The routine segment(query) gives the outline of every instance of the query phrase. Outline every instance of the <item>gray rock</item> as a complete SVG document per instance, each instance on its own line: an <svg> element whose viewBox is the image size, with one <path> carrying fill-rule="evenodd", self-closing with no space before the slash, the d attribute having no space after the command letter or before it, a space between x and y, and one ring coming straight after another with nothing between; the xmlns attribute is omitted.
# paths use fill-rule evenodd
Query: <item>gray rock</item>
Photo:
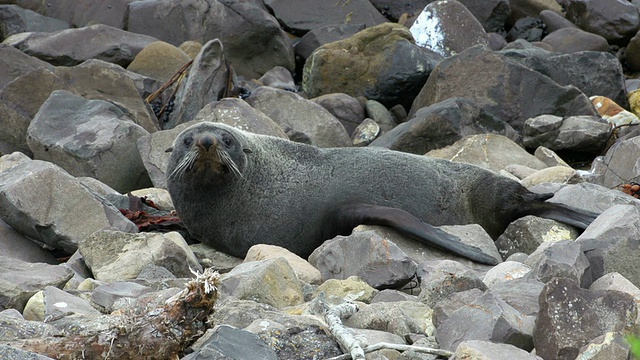
<svg viewBox="0 0 640 360"><path fill-rule="evenodd" d="M580 244L574 241L544 242L537 250L533 252L524 263L532 268L532 273L539 280L544 283L549 282L552 278L561 277L573 280L582 285L587 286L592 282L591 273L589 266L589 261L581 249Z"/></svg>
<svg viewBox="0 0 640 360"><path fill-rule="evenodd" d="M545 359L575 359L579 352L580 348L596 337L611 331L623 331L636 321L637 311L635 302L630 295L616 291L594 291L582 289L572 280L564 278L555 278L546 284L540 296L540 310L534 331L534 342L537 354Z"/></svg>
<svg viewBox="0 0 640 360"><path fill-rule="evenodd" d="M367 117L371 119L377 123L380 127L382 133L386 132L394 128L397 124L391 114L386 107L377 101L373 100L367 100L365 106L365 110Z"/></svg>
<svg viewBox="0 0 640 360"><path fill-rule="evenodd" d="M517 19L528 16L531 17L537 17L540 12L544 10L550 10L560 14L562 10L561 6L554 0L509 0L509 4L512 10L511 16L508 20L508 22L513 22Z"/></svg>
<svg viewBox="0 0 640 360"><path fill-rule="evenodd" d="M561 150L599 154L605 146L610 136L611 126L604 120L599 117L589 116L573 116L564 119L553 115L542 115L525 121L523 141L524 145L529 148L536 148L540 145L556 151Z"/></svg>
<svg viewBox="0 0 640 360"><path fill-rule="evenodd" d="M576 359L625 359L629 358L631 347L630 342L624 334L619 332L608 332L605 334L597 337L581 348L579 353Z"/></svg>
<svg viewBox="0 0 640 360"><path fill-rule="evenodd" d="M0 337L5 341L24 339L37 338L39 337L44 338L52 336L62 336L62 332L53 326L42 322L25 320L19 311L15 309L0 310L0 321L3 325L0 329Z"/></svg>
<svg viewBox="0 0 640 360"><path fill-rule="evenodd" d="M640 71L640 36L637 32L636 34L629 42L626 48L625 55L626 63L630 70L635 71Z"/></svg>
<svg viewBox="0 0 640 360"><path fill-rule="evenodd" d="M467 340L460 343L456 349L453 356L448 359L450 360L479 359L503 360L541 360L543 359L515 346L507 344L498 344L490 341L474 340Z"/></svg>
<svg viewBox="0 0 640 360"><path fill-rule="evenodd" d="M619 0L563 0L567 19L586 31L600 35L611 42L618 42L628 39L637 33L640 28L640 18L639 9L633 4L627 1Z"/></svg>
<svg viewBox="0 0 640 360"><path fill-rule="evenodd" d="M126 28L127 14L127 5L135 0L106 0L98 2L78 0L61 0L44 4L39 2L34 10L39 12L44 15L68 22L75 27L82 27L87 25L99 23L115 27L122 29ZM28 1L19 1L19 5L23 7L27 6Z"/></svg>
<svg viewBox="0 0 640 360"><path fill-rule="evenodd" d="M0 219L0 253L4 256L31 263L38 263L57 264L57 262L52 254L30 239L16 231L3 221Z"/></svg>
<svg viewBox="0 0 640 360"><path fill-rule="evenodd" d="M593 279L597 279L610 272L618 272L636 285L640 287L640 276L639 269L632 265L639 250L638 244L640 240L636 235L640 228L640 212L637 207L625 205L615 205L603 212L576 240L587 257L591 266Z"/></svg>
<svg viewBox="0 0 640 360"><path fill-rule="evenodd" d="M411 301L418 301L417 296L409 294L405 292L397 290L391 289L386 289L381 291L377 294L375 296L371 301L371 303L384 302L390 302Z"/></svg>
<svg viewBox="0 0 640 360"><path fill-rule="evenodd" d="M145 99L154 92L158 90L164 83L160 80L150 77L125 69L118 65L100 60L96 59L90 59L75 67L75 69L94 69L91 74L92 80L99 76L102 71L113 78L118 80L114 86L120 90L115 94L111 91L105 91L104 86L107 81L101 81L99 92L107 92L114 103L119 103L124 100L116 101L116 95L122 95L127 94L131 102L137 100L145 106L148 111L150 119L137 122L151 133L160 129L158 121L152 111L143 99ZM128 91L129 85L124 87L128 90L124 91L123 86L126 82L120 79L114 74L109 73L117 73L128 78L132 81L141 99L135 99ZM131 108L131 112L135 114L140 113L139 106L126 105L126 108ZM139 115L133 115L134 119L140 117ZM61 68L56 70L60 72Z"/></svg>
<svg viewBox="0 0 640 360"><path fill-rule="evenodd" d="M395 302L386 302L374 303L366 306L362 306L356 313L344 321L345 326L362 329L368 329L384 331L401 336L411 333L418 333L432 335L434 331L432 323L432 318L433 310L428 306L419 302L413 301L399 301Z"/></svg>
<svg viewBox="0 0 640 360"><path fill-rule="evenodd" d="M526 316L536 317L539 311L539 297L545 284L536 279L533 273L529 272L525 276L518 278L494 284L491 287L491 292L522 314Z"/></svg>
<svg viewBox="0 0 640 360"><path fill-rule="evenodd" d="M465 6L482 25L486 32L495 32L504 31L505 23L511 13L511 9L508 0L495 0L485 1L463 0L458 1Z"/></svg>
<svg viewBox="0 0 640 360"><path fill-rule="evenodd" d="M289 0L264 0L265 4L278 20L285 30L295 35L299 36L309 31L326 25L347 24L365 24L366 27L371 27L387 21L368 1L364 0L355 0L342 3L325 2L321 1L307 0L287 1Z"/></svg>
<svg viewBox="0 0 640 360"><path fill-rule="evenodd" d="M52 358L32 352L13 347L6 345L0 345L0 357L5 360L48 360Z"/></svg>
<svg viewBox="0 0 640 360"><path fill-rule="evenodd" d="M54 162L75 176L91 176L123 193L136 189L150 186L151 183L135 145L136 140L148 132L133 122L116 106L108 102L100 100L88 100L63 90L55 90L42 106L27 129L27 141L36 159Z"/></svg>
<svg viewBox="0 0 640 360"><path fill-rule="evenodd" d="M54 67L48 63L34 57L30 56L11 46L4 44L0 44L0 89L4 88L5 85L19 77L28 73L36 69L45 68L50 71L54 71ZM2 11L2 6L0 6L0 14ZM9 5L12 7L16 5Z"/></svg>
<svg viewBox="0 0 640 360"><path fill-rule="evenodd" d="M563 28L578 28L578 26L568 20L562 15L556 12L549 10L542 10L539 15L540 19L546 26L547 32L550 33Z"/></svg>
<svg viewBox="0 0 640 360"><path fill-rule="evenodd" d="M41 321L49 323L61 329L60 323L64 323L63 318L74 315L86 317L98 316L102 314L92 306L88 301L52 286L47 286L40 292L34 295L27 303L23 312L25 319L35 321Z"/></svg>
<svg viewBox="0 0 640 360"><path fill-rule="evenodd" d="M54 286L60 288L73 276L73 272L63 266L57 265L50 265L42 263L29 263L0 255L0 295L0 311L8 309L14 309L22 311L29 298L39 291L49 286Z"/></svg>
<svg viewBox="0 0 640 360"><path fill-rule="evenodd" d="M366 116L363 107L357 99L344 93L335 93L331 94L326 94L310 100L318 104L327 110L340 121L349 135L353 133L356 127L365 120Z"/></svg>
<svg viewBox="0 0 640 360"><path fill-rule="evenodd" d="M541 218L533 216L526 216L512 222L501 236L496 241L496 245L503 258L507 258L515 253L522 253L531 254L542 244L546 242L554 242L566 240L575 240L579 235L578 231L572 227L553 220Z"/></svg>
<svg viewBox="0 0 640 360"><path fill-rule="evenodd" d="M561 165L559 166L554 166L539 170L525 178L521 180L521 184L525 187L531 187L543 183L562 183L573 184L583 182L584 180L577 171L570 167Z"/></svg>
<svg viewBox="0 0 640 360"><path fill-rule="evenodd" d="M293 49L286 34L280 27L276 19L263 9L246 2L235 1L199 0L172 0L161 1L132 2L129 6L128 30L136 33L149 35L176 46L188 40L195 40L204 43L217 38L225 47L225 58L229 60L237 73L248 78L257 78L275 66L283 66L290 70L294 70L294 60Z"/></svg>
<svg viewBox="0 0 640 360"><path fill-rule="evenodd" d="M601 186L584 182L586 183L572 184L568 185L554 184L539 185L535 187L530 188L530 190L538 193L546 193L553 192L554 196L548 202L558 203L584 210L600 213L612 206L617 205L632 205L640 209L640 200L634 198L625 194L618 190L614 190Z"/></svg>
<svg viewBox="0 0 640 360"><path fill-rule="evenodd" d="M441 348L454 351L461 342L468 340L482 340L513 345L529 352L533 347L532 335L534 322L532 317L525 317L505 302L494 295L489 291L482 293L478 289L452 295L452 300L439 303L434 309L436 331L435 335Z"/></svg>
<svg viewBox="0 0 640 360"><path fill-rule="evenodd" d="M279 308L301 304L304 298L301 284L292 268L286 260L278 258L261 261L256 261L244 263L237 266L228 273L222 276L220 289L221 293L240 299L250 299L270 305Z"/></svg>
<svg viewBox="0 0 640 360"><path fill-rule="evenodd" d="M410 28L410 30L418 45L429 49L445 57L449 57L475 45L488 45L486 33L482 25L464 5L457 1L453 0L449 1L436 1L428 4L417 18Z"/></svg>
<svg viewBox="0 0 640 360"><path fill-rule="evenodd" d="M265 86L273 87L274 88L293 92L297 92L296 86L291 72L287 69L281 66L276 66L268 71L257 80L257 81Z"/></svg>
<svg viewBox="0 0 640 360"><path fill-rule="evenodd" d="M640 289L630 281L618 272L612 272L606 274L593 282L589 287L589 290L614 290L623 292L633 296L637 304L640 303Z"/></svg>
<svg viewBox="0 0 640 360"><path fill-rule="evenodd" d="M564 160L553 151L543 146L538 146L534 152L534 156L543 162L550 167L559 166L572 167L567 164Z"/></svg>
<svg viewBox="0 0 640 360"><path fill-rule="evenodd" d="M132 282L127 282L116 281L106 284L100 285L93 290L91 294L91 300L93 304L102 309L104 313L109 313L115 310L114 305L118 300L125 299L128 301L132 302L137 298L154 290L150 287Z"/></svg>
<svg viewBox="0 0 640 360"><path fill-rule="evenodd" d="M73 66L89 59L99 59L126 67L140 50L157 39L148 36L126 31L102 24L98 24L80 28L63 30L52 33L38 32L16 34L5 39L4 43L16 47L27 54L48 62L56 66Z"/></svg>
<svg viewBox="0 0 640 360"><path fill-rule="evenodd" d="M247 360L254 359L277 360L278 358L275 352L261 339L256 335L245 330L235 328L228 325L218 325L213 329L213 333L209 341L203 344L203 346L193 353L183 358L185 360L208 359L230 359Z"/></svg>
<svg viewBox="0 0 640 360"><path fill-rule="evenodd" d="M214 249L204 244L199 243L190 245L190 247L203 268L211 268L222 273L226 273L230 271L239 264L243 262L243 259L237 258Z"/></svg>
<svg viewBox="0 0 640 360"><path fill-rule="evenodd" d="M53 32L61 30L69 29L70 25L64 21L49 17L43 16L33 11L22 8L16 5L0 5L0 23L3 23L0 27L0 41L14 34L28 32Z"/></svg>
<svg viewBox="0 0 640 360"><path fill-rule="evenodd" d="M413 278L416 270L416 263L412 260L396 245L372 231L367 232L358 232L348 236L340 236L326 241L309 256L309 262L321 272L323 280L332 279L345 279L351 276L357 276L373 287L378 289L402 287ZM358 258L357 262L352 260Z"/></svg>
<svg viewBox="0 0 640 360"><path fill-rule="evenodd" d="M429 151L451 145L465 136L476 134L495 133L506 136L515 141L519 140L519 136L511 126L488 113L466 98L451 98L420 109L407 121L397 126L392 130L382 135L372 143L372 146L386 147L395 150L423 155Z"/></svg>
<svg viewBox="0 0 640 360"><path fill-rule="evenodd" d="M206 43L194 60L191 66L184 82L180 87L175 97L175 107L169 116L169 121L163 125L164 130L173 128L177 125L193 120L201 109L210 102L219 100L223 97L228 86L229 77L231 76L227 67L222 43L217 38Z"/></svg>
<svg viewBox="0 0 640 360"><path fill-rule="evenodd" d="M301 37L299 41L294 46L295 54L299 61L303 64L315 50L322 45L336 41L345 39L366 28L365 24L355 24L336 24L323 26L312 29Z"/></svg>
<svg viewBox="0 0 640 360"><path fill-rule="evenodd" d="M530 273L532 269L528 265L514 261L505 261L505 262L498 264L487 272L482 280L490 289L501 283L521 278Z"/></svg>
<svg viewBox="0 0 640 360"><path fill-rule="evenodd" d="M542 41L545 44L550 45L554 52L566 54L571 54L579 52L588 51L606 52L609 48L609 44L605 38L599 35L576 28L571 27L567 27L556 30L545 37Z"/></svg>
<svg viewBox="0 0 640 360"><path fill-rule="evenodd" d="M296 132L300 132L308 137L313 145L321 147L334 147L349 146L351 142L346 131L336 117L319 105L303 98L300 95L287 91L263 86L255 90L245 101L253 107L266 115L280 125L286 131L291 129Z"/></svg>
<svg viewBox="0 0 640 360"><path fill-rule="evenodd" d="M202 270L197 260L182 237L176 232L170 232L165 234L157 233L149 233L129 234L112 231L99 231L90 235L80 243L78 249L82 255L86 264L91 270L97 280L108 282L129 280L137 278L142 270L149 264L164 267L177 277L191 277L191 269L198 272Z"/></svg>
<svg viewBox="0 0 640 360"><path fill-rule="evenodd" d="M631 182L640 182L640 169L637 168L635 159L640 155L640 137L633 137L629 139L617 142L607 150L606 154L598 163L598 167L595 174L597 177L595 181L598 184L608 188L616 187Z"/></svg>
<svg viewBox="0 0 640 360"><path fill-rule="evenodd" d="M598 116L590 100L580 90L570 86L562 86L545 76L519 64L498 52L492 52L480 46L476 46L444 60L439 63L414 101L409 116L415 114L420 108L454 97L467 97L486 111L508 123L519 132L522 128L525 120L539 115L551 113L560 116L587 115ZM523 83L527 83L528 87L519 87Z"/></svg>
<svg viewBox="0 0 640 360"><path fill-rule="evenodd" d="M0 218L21 233L54 248L62 249L72 254L80 241L96 231L105 228L113 228L128 232L137 232L137 228L114 207L103 202L87 189L76 179L54 164L37 160L22 163L0 174Z"/></svg>
<svg viewBox="0 0 640 360"><path fill-rule="evenodd" d="M488 288L474 272L458 262L448 260L440 261L429 261L419 264L418 275L421 281L420 285L421 291L418 299L429 306L433 307L451 297L453 294L472 289L478 289L483 291Z"/></svg>

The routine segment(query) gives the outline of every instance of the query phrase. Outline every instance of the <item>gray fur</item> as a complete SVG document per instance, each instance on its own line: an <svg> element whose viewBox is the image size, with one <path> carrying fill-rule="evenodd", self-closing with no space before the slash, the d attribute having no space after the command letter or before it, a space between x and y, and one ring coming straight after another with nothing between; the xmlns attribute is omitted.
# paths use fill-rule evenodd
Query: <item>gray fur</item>
<svg viewBox="0 0 640 360"><path fill-rule="evenodd" d="M220 176L205 175L201 172L195 176L188 170L180 177L168 177L167 185L178 214L191 234L204 243L235 256L244 257L249 247L259 243L279 245L306 257L326 239L337 235L331 224L331 215L341 206L356 203L370 204L403 209L425 222L435 226L444 225L478 223L494 237L499 236L511 221L533 210L541 211L540 203L550 196L532 194L517 182L475 166L378 148L340 148L322 149L273 137L248 133L219 123L199 123L183 131L175 140L167 174L171 174L191 148L183 145L185 137L201 134L228 132L237 142L228 152L243 177L230 172Z"/></svg>

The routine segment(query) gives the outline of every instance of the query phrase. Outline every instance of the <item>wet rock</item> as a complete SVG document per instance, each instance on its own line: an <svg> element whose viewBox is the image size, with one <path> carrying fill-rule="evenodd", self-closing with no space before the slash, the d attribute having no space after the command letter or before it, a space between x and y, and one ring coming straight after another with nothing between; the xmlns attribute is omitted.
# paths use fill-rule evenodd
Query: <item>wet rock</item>
<svg viewBox="0 0 640 360"><path fill-rule="evenodd" d="M419 46L429 49L445 57L449 57L475 45L488 45L487 37L483 27L468 9L458 1L451 0L449 1L436 1L427 5L422 12L416 19L410 29L411 33Z"/></svg>
<svg viewBox="0 0 640 360"><path fill-rule="evenodd" d="M574 241L561 240L563 241L541 243L537 250L533 252L524 263L532 268L532 275L535 275L537 279L544 283L548 282L555 277L561 277L573 280L580 284L587 286L592 282L591 273L588 260L581 249L581 245Z"/></svg>
<svg viewBox="0 0 640 360"><path fill-rule="evenodd" d="M129 234L112 231L100 231L92 234L81 242L78 249L84 258L85 263L91 270L96 279L108 282L136 279L145 266L150 264L162 267L168 270L177 277L192 277L190 269L202 271L197 260L182 237L176 231L164 234L152 233Z"/></svg>
<svg viewBox="0 0 640 360"><path fill-rule="evenodd" d="M300 280L309 284L320 284L322 280L322 276L319 270L302 258L286 249L277 246L264 244L259 244L251 247L248 251L243 262L258 261L282 257L288 262Z"/></svg>
<svg viewBox="0 0 640 360"><path fill-rule="evenodd" d="M297 1L293 2L288 0L265 0L264 2L270 12L274 14L285 30L295 35L300 36L309 31L318 28L322 26L340 24L365 24L366 27L371 27L387 21L368 1L364 0L355 0L342 3L328 2L320 2L312 0Z"/></svg>
<svg viewBox="0 0 640 360"><path fill-rule="evenodd" d="M249 105L265 114L284 129L291 129L304 134L308 136L312 144L321 147L336 147L349 146L351 142L345 130L336 117L319 105L303 98L299 95L288 91L262 86L257 89L245 100Z"/></svg>
<svg viewBox="0 0 640 360"><path fill-rule="evenodd" d="M0 255L0 285L0 290L2 294L0 297L0 310L15 309L22 311L25 305L30 298L39 291L49 286L54 286L61 289L67 281L73 276L73 272L63 266L57 265L51 265L40 263L29 263Z"/></svg>
<svg viewBox="0 0 640 360"><path fill-rule="evenodd" d="M615 0L611 1L605 0L563 0L567 19L577 25L582 29L589 32L600 35L610 42L618 42L631 37L640 29L640 16L638 8L633 4L627 1Z"/></svg>
<svg viewBox="0 0 640 360"><path fill-rule="evenodd" d="M395 244L371 231L372 232L358 232L348 236L339 236L331 240L326 241L309 256L309 262L321 272L323 280L332 279L345 279L351 276L357 276L373 287L378 289L402 287L413 278L416 270L416 264L399 248ZM356 257L359 261L353 261Z"/></svg>
<svg viewBox="0 0 640 360"><path fill-rule="evenodd" d="M419 264L418 275L421 280L420 286L421 290L419 297L420 301L432 307L449 298L454 294L471 289L478 289L483 291L487 289L486 285L482 281L472 270L457 262L449 260L443 260L441 261L429 261Z"/></svg>
<svg viewBox="0 0 640 360"><path fill-rule="evenodd" d="M579 235L578 231L572 227L553 220L541 218L533 216L526 216L512 222L501 236L496 241L496 245L502 257L506 259L513 254L521 252L521 253L532 254L542 243L549 242L554 242L566 240L575 240Z"/></svg>
<svg viewBox="0 0 640 360"><path fill-rule="evenodd" d="M411 301L398 301L396 302L386 302L370 304L362 307L353 315L344 321L344 325L350 327L354 328L378 330L387 332L401 336L411 333L417 333L429 335L433 335L434 329L432 322L432 318L433 310L428 306L419 302Z"/></svg>
<svg viewBox="0 0 640 360"><path fill-rule="evenodd" d="M42 106L30 124L27 133L27 142L36 159L54 162L75 176L91 176L123 193L138 188L149 186L151 183L135 146L135 141L148 132L133 122L116 105L100 100L88 100L63 90L55 90Z"/></svg>
<svg viewBox="0 0 640 360"><path fill-rule="evenodd" d="M399 103L408 108L441 56L434 53L428 53L415 44L410 32L404 27L398 24L385 23L364 30L349 38L324 45L315 50L305 64L303 75L303 88L311 98L330 93L342 92L352 96L363 96L371 100L376 100L389 108Z"/></svg>
<svg viewBox="0 0 640 360"><path fill-rule="evenodd" d="M422 155L429 151L451 145L467 135L493 133L504 135L515 141L519 136L511 126L488 113L468 99L464 98L451 98L420 109L406 122L399 125L374 141L372 145Z"/></svg>
<svg viewBox="0 0 640 360"><path fill-rule="evenodd" d="M453 356L448 359L451 360L476 359L508 360L540 360L543 359L515 346L507 344L497 344L491 341L473 340L467 340L460 343L456 349Z"/></svg>
<svg viewBox="0 0 640 360"><path fill-rule="evenodd" d="M320 105L327 110L340 121L349 135L353 133L355 129L366 117L363 107L358 100L353 97L343 93L336 93L332 94L326 94L310 100Z"/></svg>
<svg viewBox="0 0 640 360"><path fill-rule="evenodd" d="M54 33L38 32L17 34L5 39L4 43L15 47L27 54L48 62L56 66L73 66L89 59L99 59L126 67L143 48L156 40L152 37L122 30L107 25L97 24L81 28L62 30Z"/></svg>
<svg viewBox="0 0 640 360"><path fill-rule="evenodd" d="M579 352L580 348L596 337L612 331L622 331L635 322L637 309L635 302L631 296L617 291L593 291L580 288L575 281L564 278L553 278L545 287L540 296L540 311L534 331L534 342L537 354L546 359L575 359Z"/></svg>
<svg viewBox="0 0 640 360"><path fill-rule="evenodd" d="M590 101L582 92L571 86L563 87L542 74L527 68L499 53L495 53L478 46L441 61L429 77L426 83L416 98L411 109L410 117L423 107L453 97L467 97L486 111L505 121L518 131L522 129L524 122L528 119L539 115L551 113L560 116L587 115L597 115ZM525 88L515 85L522 83L531 84Z"/></svg>
<svg viewBox="0 0 640 360"><path fill-rule="evenodd" d="M246 2L221 2L214 0L173 0L169 1L133 2L129 5L128 31L148 35L177 46L188 40L194 40L204 43L217 38L224 46L224 56L233 66L237 73L248 78L257 78L275 66L283 66L290 70L294 70L294 58L293 49L286 34L280 27L276 19L263 9Z"/></svg>
<svg viewBox="0 0 640 360"><path fill-rule="evenodd" d="M168 82L179 69L192 59L183 51L172 45L162 41L157 41L148 45L137 54L131 63L127 66L127 70L149 77L159 80L165 83Z"/></svg>

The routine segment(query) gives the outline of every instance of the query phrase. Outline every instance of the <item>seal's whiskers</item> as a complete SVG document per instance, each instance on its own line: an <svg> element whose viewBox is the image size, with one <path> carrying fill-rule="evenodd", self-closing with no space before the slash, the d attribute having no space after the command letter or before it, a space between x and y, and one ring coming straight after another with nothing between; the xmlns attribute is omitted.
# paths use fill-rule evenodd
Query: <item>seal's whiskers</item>
<svg viewBox="0 0 640 360"><path fill-rule="evenodd" d="M238 168L236 164L231 158L226 151L220 149L216 149L217 153L224 164L228 166L235 175L239 178L245 179L244 178L242 174Z"/></svg>
<svg viewBox="0 0 640 360"><path fill-rule="evenodd" d="M173 179L176 175L178 180L182 179L185 172L192 167L194 163L198 156L197 151L189 151L185 156L178 166L173 170L168 177Z"/></svg>

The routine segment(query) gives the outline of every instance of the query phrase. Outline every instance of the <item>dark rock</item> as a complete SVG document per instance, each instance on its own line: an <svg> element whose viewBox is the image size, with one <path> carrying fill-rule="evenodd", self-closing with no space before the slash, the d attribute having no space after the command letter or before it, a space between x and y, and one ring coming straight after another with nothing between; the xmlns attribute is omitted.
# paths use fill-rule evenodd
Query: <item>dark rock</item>
<svg viewBox="0 0 640 360"><path fill-rule="evenodd" d="M640 28L640 15L638 7L627 1L623 0L565 0L564 5L567 19L577 25L584 30L604 37L607 41L614 42L619 42L630 38L636 34Z"/></svg>
<svg viewBox="0 0 640 360"><path fill-rule="evenodd" d="M48 63L28 55L13 47L5 44L0 44L0 89L4 88L5 85L19 77L37 69L44 68L50 71L54 71L54 67Z"/></svg>
<svg viewBox="0 0 640 360"><path fill-rule="evenodd" d="M293 78L291 72L287 69L281 66L277 66L272 69L268 71L261 77L257 81L261 83L265 86L273 87L273 88L285 90L293 92L297 92L296 86Z"/></svg>
<svg viewBox="0 0 640 360"><path fill-rule="evenodd" d="M275 66L281 65L293 72L294 66L293 49L286 34L280 27L276 19L263 9L252 4L239 1L195 0L173 0L169 1L136 1L129 4L128 31L149 35L177 46L188 40L194 40L204 43L217 39L224 45L225 52L224 56L233 66L237 73L248 78L257 78Z"/></svg>
<svg viewBox="0 0 640 360"><path fill-rule="evenodd" d="M529 42L540 41L546 34L546 30L545 25L540 19L536 18L529 17L525 17L517 20L513 26L507 34L506 39L509 43L518 39L522 39Z"/></svg>
<svg viewBox="0 0 640 360"><path fill-rule="evenodd" d="M574 24L559 13L549 10L542 10L539 16L542 21L545 24L547 33L551 33L562 28L578 28L578 26Z"/></svg>
<svg viewBox="0 0 640 360"><path fill-rule="evenodd" d="M445 57L449 57L475 45L488 45L487 36L482 26L469 10L462 4L455 0L448 1L436 1L429 4L417 18L410 29L417 45L431 50Z"/></svg>
<svg viewBox="0 0 640 360"><path fill-rule="evenodd" d="M343 93L333 93L324 95L311 99L310 100L320 105L327 110L340 121L349 135L351 135L355 129L365 118L365 113L363 108L359 101L353 97Z"/></svg>
<svg viewBox="0 0 640 360"><path fill-rule="evenodd" d="M378 102L374 100L368 100L365 105L365 110L367 117L371 119L376 122L379 126L382 133L392 130L397 124L391 114L385 106Z"/></svg>
<svg viewBox="0 0 640 360"><path fill-rule="evenodd" d="M472 270L457 262L449 260L442 260L440 261L429 261L419 264L417 274L421 282L420 284L421 292L419 296L420 301L432 307L442 302L446 302L453 294L472 289L478 289L482 291L488 289L482 281Z"/></svg>
<svg viewBox="0 0 640 360"><path fill-rule="evenodd" d="M579 352L580 348L596 337L611 331L621 331L626 329L634 323L637 315L636 303L631 295L616 291L593 291L580 288L575 281L564 278L554 278L546 285L540 296L540 310L534 331L534 342L537 354L545 359L575 359Z"/></svg>
<svg viewBox="0 0 640 360"><path fill-rule="evenodd" d="M122 29L126 29L126 24L128 12L128 4L135 0L106 0L97 2L81 0L57 0L59 1L44 3L39 3L39 9L35 10L40 12L44 15L65 21L76 27L84 27L84 26L98 23L107 25Z"/></svg>
<svg viewBox="0 0 640 360"><path fill-rule="evenodd" d="M590 153L596 155L601 153L610 137L611 129L609 123L599 117L589 116L575 116L564 118L565 119L551 115L542 115L525 121L523 136L523 142L525 147L533 149L543 146L549 149L556 151L562 150L575 152Z"/></svg>
<svg viewBox="0 0 640 360"><path fill-rule="evenodd" d="M389 108L399 103L408 108L435 65L441 57L434 53L430 53L414 44L413 38L406 28L398 24L386 23L362 31L349 38L321 46L312 54L305 64L303 76L303 88L311 98L326 94L341 92L355 97L360 96L379 102Z"/></svg>
<svg viewBox="0 0 640 360"><path fill-rule="evenodd" d="M226 359L249 360L256 359L277 360L278 356L265 342L256 335L250 332L227 325L218 325L214 329L210 340L203 344L201 348L183 358L185 360L208 359Z"/></svg>
<svg viewBox="0 0 640 360"><path fill-rule="evenodd" d="M561 277L574 280L585 287L591 284L592 280L589 265L589 261L584 254L580 244L575 241L562 240L555 242L545 242L540 245L538 249L531 254L524 263L532 268L532 275L545 284L555 277Z"/></svg>
<svg viewBox="0 0 640 360"><path fill-rule="evenodd" d="M456 349L454 355L448 359L451 360L481 359L504 360L539 360L541 358L515 346L507 344L498 344L492 341L472 340L467 340L460 343Z"/></svg>
<svg viewBox="0 0 640 360"><path fill-rule="evenodd" d="M630 70L635 71L640 71L640 31L631 39L626 48L625 54L626 64Z"/></svg>
<svg viewBox="0 0 640 360"><path fill-rule="evenodd" d="M19 49L27 54L48 62L56 66L73 66L79 64L88 59L99 59L126 67L141 50L156 39L145 35L137 34L101 24L80 28L63 30L53 33L37 32L17 34L8 38L3 42Z"/></svg>
<svg viewBox="0 0 640 360"><path fill-rule="evenodd" d="M487 34L488 42L488 46L491 50L496 51L498 51L504 48L507 44L507 42L505 38L501 35L497 33L493 32Z"/></svg>
<svg viewBox="0 0 640 360"><path fill-rule="evenodd" d="M52 358L32 352L13 347L6 345L0 345L0 358L7 360L51 360Z"/></svg>
<svg viewBox="0 0 640 360"><path fill-rule="evenodd" d="M521 253L532 254L543 242L553 242L565 240L575 240L579 234L576 229L556 221L532 216L526 216L516 220L510 224L502 235L496 240L496 244L502 257L506 259L514 253Z"/></svg>
<svg viewBox="0 0 640 360"><path fill-rule="evenodd" d="M510 24L514 24L517 19L528 17L537 17L541 11L548 10L561 14L562 10L561 6L554 0L509 0L509 4L512 10L511 15L507 22Z"/></svg>
<svg viewBox="0 0 640 360"><path fill-rule="evenodd" d="M58 263L51 252L47 251L30 239L16 231L3 221L0 219L0 253L4 256L31 263L37 263L56 264Z"/></svg>
<svg viewBox="0 0 640 360"><path fill-rule="evenodd" d="M487 33L504 31L505 23L511 14L511 10L508 0L488 0L484 1L464 0L459 0L474 16L482 25Z"/></svg>
<svg viewBox="0 0 640 360"><path fill-rule="evenodd" d="M605 334L597 337L581 348L579 353L576 359L581 358L590 358L595 359L599 358L606 359L625 359L629 358L631 347L630 342L624 334L617 332L608 332Z"/></svg>
<svg viewBox="0 0 640 360"><path fill-rule="evenodd" d="M244 329L258 335L276 354L278 359L325 359L340 355L342 352L332 335L327 333L324 326L314 324L310 325L300 325L294 322L288 323L283 323L270 320L259 319Z"/></svg>
<svg viewBox="0 0 640 360"><path fill-rule="evenodd" d="M381 136L373 142L372 146L386 147L390 149L422 155L431 150L451 145L465 136L474 134L495 133L507 136L515 141L519 136L511 126L488 113L467 98L451 98L420 109L408 121L397 126L392 130Z"/></svg>
<svg viewBox="0 0 640 360"><path fill-rule="evenodd" d="M596 51L605 52L609 51L609 45L604 37L599 35L587 32L577 28L568 27L557 30L551 33L542 40L542 42L551 46L553 51L568 54L584 51Z"/></svg>
<svg viewBox="0 0 640 360"><path fill-rule="evenodd" d="M295 35L300 36L311 30L327 25L348 24L363 24L367 27L372 27L387 21L368 0L354 0L343 2L339 2L307 0L264 0L264 3L270 11L278 20L285 30Z"/></svg>
<svg viewBox="0 0 640 360"><path fill-rule="evenodd" d="M490 286L491 292L522 314L528 316L537 316L539 309L539 296L545 284L536 279L530 272L528 274L520 278L506 281Z"/></svg>
<svg viewBox="0 0 640 360"><path fill-rule="evenodd" d="M63 21L41 15L33 11L22 8L16 5L0 5L0 41L2 41L11 35L26 32L53 32L70 28L69 24Z"/></svg>
<svg viewBox="0 0 640 360"><path fill-rule="evenodd" d="M634 161L640 153L640 137L631 137L633 138L616 142L612 147L608 149L604 157L594 160L595 170L593 182L608 188L612 188L632 182L640 182L640 175Z"/></svg>
<svg viewBox="0 0 640 360"><path fill-rule="evenodd" d="M377 8L379 12L393 22L397 22L403 18L403 14L408 14L407 20L412 23L415 19L430 2L434 0L370 0L371 3ZM404 24L409 26L411 24Z"/></svg>
<svg viewBox="0 0 640 360"><path fill-rule="evenodd" d="M426 83L416 98L410 112L410 117L421 108L454 97L468 97L484 110L505 121L518 131L522 129L525 120L539 115L551 113L560 116L585 115L598 115L592 104L584 94L574 87L563 87L544 75L529 69L501 54L492 52L478 46L441 61L431 74ZM525 87L519 86L524 83L529 85Z"/></svg>
<svg viewBox="0 0 640 360"><path fill-rule="evenodd" d="M304 35L300 39L294 46L295 52L297 62L300 62L302 67L304 63L317 48L323 45L336 41L345 39L354 35L358 32L365 29L365 24L337 24L335 25L328 25L316 28L311 30Z"/></svg>

